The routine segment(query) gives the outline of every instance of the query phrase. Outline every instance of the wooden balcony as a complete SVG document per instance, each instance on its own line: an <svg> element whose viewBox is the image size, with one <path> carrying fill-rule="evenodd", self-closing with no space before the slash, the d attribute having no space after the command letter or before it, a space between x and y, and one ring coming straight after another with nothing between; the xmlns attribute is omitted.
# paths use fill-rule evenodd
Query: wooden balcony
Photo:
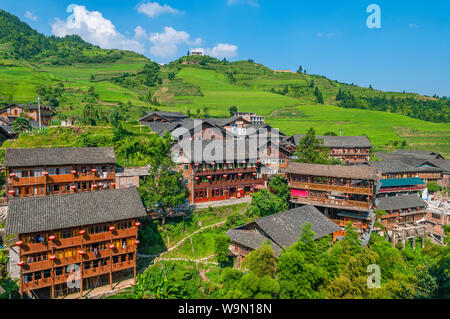
<svg viewBox="0 0 450 319"><path fill-rule="evenodd" d="M116 263L111 266L108 259L105 265L94 268L83 270L83 279L97 276L110 273L110 271L114 272L128 269L133 268L135 263L135 259ZM52 286L53 281L55 285L60 284L64 284L68 282L69 276L71 276L76 279L75 275L66 273L54 277L54 280L50 277L23 283L23 292Z"/></svg>
<svg viewBox="0 0 450 319"><path fill-rule="evenodd" d="M54 260L48 260L30 263L28 264L25 259L26 264L22 266L23 273L30 273L43 270L59 267L67 266L73 264L77 264L83 262L91 261L96 259L105 258L112 256L120 255L128 253L136 253L137 245L127 245L125 248L121 247L116 247L113 249L106 248L105 250L99 251L95 256L94 252L87 252L82 256L78 254L74 255L70 257L64 257L58 258Z"/></svg>
<svg viewBox="0 0 450 319"><path fill-rule="evenodd" d="M256 172L258 167L254 166L256 167L252 167L242 168L244 167L238 168L233 168L227 169L229 168L221 169L204 169L206 170L200 169L201 170L194 169L194 175L197 176L209 175L216 174L220 174L247 173Z"/></svg>
<svg viewBox="0 0 450 319"><path fill-rule="evenodd" d="M354 194L369 195L373 195L373 188L371 187L344 186L327 184L299 182L292 181L289 183L290 187L295 188L308 190L331 191Z"/></svg>
<svg viewBox="0 0 450 319"><path fill-rule="evenodd" d="M348 219L344 220L338 219L329 219L337 225L341 227L346 227L349 221L351 221L353 226L357 229L364 229L368 227L368 224L365 222L356 221Z"/></svg>
<svg viewBox="0 0 450 319"><path fill-rule="evenodd" d="M348 200L334 199L322 197L312 196L305 197L291 196L291 202L299 204L310 204L320 206L335 208L345 208L351 210L365 211L369 211L371 207L371 203L360 201Z"/></svg>
<svg viewBox="0 0 450 319"><path fill-rule="evenodd" d="M104 175L101 173L96 173L96 174L89 172L90 173L67 174L55 175L51 175L35 177L17 177L9 179L10 183L13 187L18 186L40 185L49 184L71 183L76 182L101 181L106 180L115 180L115 172L108 172Z"/></svg>
<svg viewBox="0 0 450 319"><path fill-rule="evenodd" d="M55 249L59 249L79 246L98 242L109 241L112 239L118 239L130 237L135 237L137 234L137 229L133 227L128 229L116 230L112 232L105 232L94 234L86 234L82 236L81 235L73 237L61 239L54 239L53 244ZM21 247L21 254L25 256L31 254L44 252L52 250L51 249L50 243L38 243L34 244L23 244Z"/></svg>
<svg viewBox="0 0 450 319"><path fill-rule="evenodd" d="M239 187L248 186L254 186L259 184L264 185L265 180L261 178L243 178L245 179L233 180L224 180L208 182L194 182L194 189L206 188L225 187L234 187L241 186Z"/></svg>

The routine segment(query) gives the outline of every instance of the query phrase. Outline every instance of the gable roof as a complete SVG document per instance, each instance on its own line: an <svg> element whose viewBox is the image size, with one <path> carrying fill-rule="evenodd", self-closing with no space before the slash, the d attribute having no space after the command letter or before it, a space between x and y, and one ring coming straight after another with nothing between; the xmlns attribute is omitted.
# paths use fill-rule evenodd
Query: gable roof
<svg viewBox="0 0 450 319"><path fill-rule="evenodd" d="M378 180L380 177L376 169L365 165L354 166L329 165L302 163L290 162L287 167L285 171L287 173L307 175L320 176L326 176L342 178L346 178L366 180Z"/></svg>
<svg viewBox="0 0 450 319"><path fill-rule="evenodd" d="M166 119L168 118L166 117L175 117L180 119L187 118L189 117L181 112L177 112L161 111L151 111L153 112L149 112L142 117L137 120L140 121L144 120L148 117L154 114L162 117Z"/></svg>
<svg viewBox="0 0 450 319"><path fill-rule="evenodd" d="M339 148L343 148L360 147L371 148L372 145L366 136L315 136L323 141L323 146L330 148L334 147ZM292 135L295 145L298 146L300 141L305 136L304 134Z"/></svg>
<svg viewBox="0 0 450 319"><path fill-rule="evenodd" d="M417 166L413 165L415 160L411 159L386 159L382 161L370 161L366 164L377 169L383 174L394 173L419 172L441 172L442 170L441 168L428 166Z"/></svg>
<svg viewBox="0 0 450 319"><path fill-rule="evenodd" d="M282 248L288 247L298 241L304 224L308 222L312 224L311 230L315 233L315 240L340 230L340 227L331 221L316 208L311 205L306 205L289 210L257 219L253 222L227 231L227 235L235 242L246 247L253 249L258 249L265 241L270 240L276 257L278 257ZM255 230L248 229L252 224L256 224L263 232L263 234Z"/></svg>
<svg viewBox="0 0 450 319"><path fill-rule="evenodd" d="M301 229L305 223L311 223L312 225L311 229L315 234L315 239L323 237L339 230L340 230L340 227L330 220L312 205L305 205L280 213L271 215L256 219L255 222L263 231L269 235L274 242L283 247L288 247L297 241L301 233Z"/></svg>
<svg viewBox="0 0 450 319"><path fill-rule="evenodd" d="M410 208L417 207L426 207L426 202L421 199L418 195L409 194L409 195L394 196L388 197L384 197L376 198L375 203L376 209L381 210L394 210Z"/></svg>
<svg viewBox="0 0 450 319"><path fill-rule="evenodd" d="M6 234L13 234L30 233L103 223L147 216L135 186L130 188L85 192L70 194L56 195L37 197L23 197L11 198L9 201L6 225Z"/></svg>
<svg viewBox="0 0 450 319"><path fill-rule="evenodd" d="M116 163L114 151L112 147L81 147L79 148L73 147L67 148L8 148L5 155L4 164L5 167L18 167L41 166L64 165L99 164L112 164Z"/></svg>

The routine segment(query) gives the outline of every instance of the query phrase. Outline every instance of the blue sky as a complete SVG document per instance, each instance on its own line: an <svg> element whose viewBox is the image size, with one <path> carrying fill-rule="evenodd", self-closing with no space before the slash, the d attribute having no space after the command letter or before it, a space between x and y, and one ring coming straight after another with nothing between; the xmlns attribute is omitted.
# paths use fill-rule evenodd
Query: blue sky
<svg viewBox="0 0 450 319"><path fill-rule="evenodd" d="M92 0L1 0L0 8L18 16L40 32L50 35L80 34L86 41L108 48L123 48L137 51L158 62L165 63L184 55L192 48L200 48L210 55L231 60L251 59L275 69L290 69L294 71L301 65L310 73L323 75L342 82L377 88L383 90L414 92L430 95L450 96L450 1L415 1L398 0L392 1L370 0L323 1L228 0L152 1ZM366 22L370 14L365 10L372 2L381 8L381 28L368 29Z"/></svg>

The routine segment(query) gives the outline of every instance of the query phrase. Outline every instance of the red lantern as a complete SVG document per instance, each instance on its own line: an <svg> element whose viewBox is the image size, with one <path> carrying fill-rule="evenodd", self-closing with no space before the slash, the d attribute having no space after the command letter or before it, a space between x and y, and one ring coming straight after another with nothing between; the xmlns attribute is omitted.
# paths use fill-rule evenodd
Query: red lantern
<svg viewBox="0 0 450 319"><path fill-rule="evenodd" d="M87 232L84 230L79 230L78 234L79 232L79 235L83 235Z"/></svg>
<svg viewBox="0 0 450 319"><path fill-rule="evenodd" d="M194 177L195 180L199 180L199 177Z"/></svg>
<svg viewBox="0 0 450 319"><path fill-rule="evenodd" d="M7 192L11 195L14 195L15 191L14 190L10 190Z"/></svg>
<svg viewBox="0 0 450 319"><path fill-rule="evenodd" d="M242 164L246 164L247 162L246 161L242 161Z"/></svg>
<svg viewBox="0 0 450 319"><path fill-rule="evenodd" d="M224 173L223 178L226 178L227 176L227 174L225 174Z"/></svg>
<svg viewBox="0 0 450 319"><path fill-rule="evenodd" d="M112 243L108 245L109 249L114 249L115 245L114 247L114 243L113 245Z"/></svg>
<svg viewBox="0 0 450 319"><path fill-rule="evenodd" d="M137 240L134 240L135 245L137 245L141 242L140 241L136 239Z"/></svg>
<svg viewBox="0 0 450 319"><path fill-rule="evenodd" d="M56 236L55 235L51 235L47 238L51 241L52 241L56 239Z"/></svg>
<svg viewBox="0 0 450 319"><path fill-rule="evenodd" d="M142 224L138 221L136 221L135 224L136 227L140 227L141 225Z"/></svg>
<svg viewBox="0 0 450 319"><path fill-rule="evenodd" d="M79 255L84 255L85 254L84 250L80 249L78 252Z"/></svg>
<svg viewBox="0 0 450 319"><path fill-rule="evenodd" d="M400 210L399 208L398 212L402 212L401 208Z"/></svg>
<svg viewBox="0 0 450 319"><path fill-rule="evenodd" d="M109 229L109 231L114 231L115 229L115 227L114 226L110 226Z"/></svg>
<svg viewBox="0 0 450 319"><path fill-rule="evenodd" d="M71 185L70 188L71 190L75 190L76 188L76 186L75 185Z"/></svg>
<svg viewBox="0 0 450 319"><path fill-rule="evenodd" d="M43 173L43 176L47 176L49 174L48 171L43 171L42 175Z"/></svg>
<svg viewBox="0 0 450 319"><path fill-rule="evenodd" d="M111 185L114 189L116 185L115 183L111 183Z"/></svg>
<svg viewBox="0 0 450 319"><path fill-rule="evenodd" d="M257 160L256 163L259 164L260 164L260 160Z"/></svg>
<svg viewBox="0 0 450 319"><path fill-rule="evenodd" d="M417 210L420 210L420 207L416 207Z"/></svg>
<svg viewBox="0 0 450 319"><path fill-rule="evenodd" d="M394 211L390 210L389 213L392 213Z"/></svg>
<svg viewBox="0 0 450 319"><path fill-rule="evenodd" d="M207 176L208 179L211 179L213 177L211 176Z"/></svg>
<svg viewBox="0 0 450 319"><path fill-rule="evenodd" d="M24 265L24 261L20 260L17 264L19 266L23 266Z"/></svg>
<svg viewBox="0 0 450 319"><path fill-rule="evenodd" d="M96 173L96 168L92 168L91 171L92 173Z"/></svg>
<svg viewBox="0 0 450 319"><path fill-rule="evenodd" d="M93 184L92 186L95 190L98 186L97 184Z"/></svg>
<svg viewBox="0 0 450 319"><path fill-rule="evenodd" d="M194 166L197 167L200 165L197 163L195 163Z"/></svg>
<svg viewBox="0 0 450 319"><path fill-rule="evenodd" d="M242 176L242 173L238 173L238 176Z"/></svg>
<svg viewBox="0 0 450 319"><path fill-rule="evenodd" d="M11 172L9 175L9 177L14 178L15 177L15 173Z"/></svg>
<svg viewBox="0 0 450 319"><path fill-rule="evenodd" d="M51 260L55 260L56 258L56 256L54 255L50 255L49 258Z"/></svg>
<svg viewBox="0 0 450 319"><path fill-rule="evenodd" d="M77 172L76 170L71 170L71 174L75 175Z"/></svg>
<svg viewBox="0 0 450 319"><path fill-rule="evenodd" d="M227 161L226 164L228 165L232 164L232 163Z"/></svg>
<svg viewBox="0 0 450 319"><path fill-rule="evenodd" d="M23 241L21 240L17 241L15 244L16 246L20 246L23 245Z"/></svg>
<svg viewBox="0 0 450 319"><path fill-rule="evenodd" d="M213 166L217 163L214 162L212 162L211 165Z"/></svg>
<svg viewBox="0 0 450 319"><path fill-rule="evenodd" d="M411 211L411 208L408 208L408 211Z"/></svg>
<svg viewBox="0 0 450 319"><path fill-rule="evenodd" d="M256 176L256 173L254 172L251 174L254 176Z"/></svg>

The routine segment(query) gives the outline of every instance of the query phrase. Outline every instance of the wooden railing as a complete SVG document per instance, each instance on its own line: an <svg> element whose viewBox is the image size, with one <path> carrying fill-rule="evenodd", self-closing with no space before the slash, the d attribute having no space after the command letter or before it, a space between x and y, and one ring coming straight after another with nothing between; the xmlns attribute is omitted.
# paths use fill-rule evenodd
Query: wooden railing
<svg viewBox="0 0 450 319"><path fill-rule="evenodd" d="M70 183L75 182L94 181L111 180L115 179L115 172L108 172L104 178L101 172L94 175L93 173L87 173L69 174L53 175L33 177L15 177L10 179L12 186L40 185L46 184L61 183Z"/></svg>
<svg viewBox="0 0 450 319"><path fill-rule="evenodd" d="M256 172L258 167L254 166L256 167L252 167L242 168L244 167L238 168L233 168L227 169L229 168L221 169L204 169L206 170L200 169L201 170L194 169L194 175L197 176L205 175L218 174L222 174L241 173Z"/></svg>
<svg viewBox="0 0 450 319"><path fill-rule="evenodd" d="M289 183L291 187L296 188L302 189L309 190L333 191L344 193L371 195L373 194L373 189L370 187L347 186L345 186L328 184L312 183L292 181Z"/></svg>
<svg viewBox="0 0 450 319"><path fill-rule="evenodd" d="M92 251L91 252L87 252L82 256L78 254L73 255L69 257L61 257L54 260L48 260L36 262L29 263L25 260L25 264L22 268L24 274L43 270L48 269L59 267L66 266L83 262L91 261L97 259L109 257L114 256L128 253L132 253L136 252L137 246L135 245L127 245L125 248L121 247L116 247L112 249L107 248L101 251L96 254Z"/></svg>
<svg viewBox="0 0 450 319"><path fill-rule="evenodd" d="M304 197L295 196L291 196L291 201L295 203L306 204L319 204L347 207L358 208L366 211L370 209L371 204L367 202L350 200L331 199L323 197L312 196Z"/></svg>
<svg viewBox="0 0 450 319"><path fill-rule="evenodd" d="M329 219L337 225L341 227L346 227L349 221L351 221L352 225L353 226L357 229L363 229L368 227L368 224L363 222L349 220L331 219Z"/></svg>
<svg viewBox="0 0 450 319"><path fill-rule="evenodd" d="M98 267L85 270L83 270L83 278L87 278L109 273L110 271L114 272L132 268L134 267L135 259L122 262L113 263L112 268L108 259L106 264L102 266L99 265ZM76 275L66 273L59 275L55 275L53 281L51 277L35 280L23 283L23 291L27 291L52 286L52 281L55 285L59 284L63 284L68 282L69 276L74 276ZM75 279L80 277L74 277Z"/></svg>
<svg viewBox="0 0 450 319"><path fill-rule="evenodd" d="M236 186L248 186L260 184L264 185L264 179L260 178L243 178L245 179L233 180L224 180L208 182L194 182L194 188L198 189L199 188L221 187Z"/></svg>
<svg viewBox="0 0 450 319"><path fill-rule="evenodd" d="M112 232L105 232L94 234L88 234L67 238L55 239L53 242L55 249L59 249L71 247L81 246L82 243L86 245L87 244L111 240L111 239L117 239L129 237L135 237L137 233L137 229L133 227L128 229L116 230ZM21 247L21 251L22 255L26 255L43 252L50 251L51 248L50 243L42 243L28 244L24 243Z"/></svg>

